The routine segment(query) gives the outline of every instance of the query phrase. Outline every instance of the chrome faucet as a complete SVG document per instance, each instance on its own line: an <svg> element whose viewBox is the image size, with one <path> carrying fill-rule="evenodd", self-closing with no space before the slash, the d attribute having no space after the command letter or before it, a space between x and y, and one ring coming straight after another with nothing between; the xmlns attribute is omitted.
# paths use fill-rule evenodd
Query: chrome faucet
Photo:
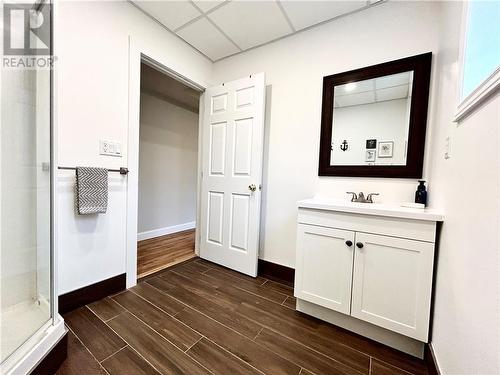
<svg viewBox="0 0 500 375"><path fill-rule="evenodd" d="M352 194L351 201L351 202L366 203L373 203L373 198L371 197L379 195L379 193L370 193L365 197L363 192L360 192L358 195L354 192L347 192L347 194Z"/></svg>

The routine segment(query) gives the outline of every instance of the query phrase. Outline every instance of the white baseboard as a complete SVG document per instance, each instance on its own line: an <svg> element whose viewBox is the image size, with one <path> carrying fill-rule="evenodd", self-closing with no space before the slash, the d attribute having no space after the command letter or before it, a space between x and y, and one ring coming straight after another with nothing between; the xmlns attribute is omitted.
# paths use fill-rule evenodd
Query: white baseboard
<svg viewBox="0 0 500 375"><path fill-rule="evenodd" d="M157 229L138 233L137 237L138 241L144 240L161 236L179 232L186 230L194 229L196 226L196 222L195 221L172 226Z"/></svg>

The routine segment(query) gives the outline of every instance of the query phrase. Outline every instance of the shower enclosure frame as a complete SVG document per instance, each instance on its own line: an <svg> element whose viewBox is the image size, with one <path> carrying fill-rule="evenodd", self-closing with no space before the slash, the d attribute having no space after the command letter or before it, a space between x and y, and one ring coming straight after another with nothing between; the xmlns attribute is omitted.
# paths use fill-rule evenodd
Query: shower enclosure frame
<svg viewBox="0 0 500 375"><path fill-rule="evenodd" d="M49 86L50 93L49 116L49 128L50 138L49 142L50 152L49 167L50 178L50 247L49 251L50 259L50 276L49 280L50 288L50 318L20 346L3 361L0 366L0 373L8 375L24 375L30 373L40 365L44 359L48 357L58 344L68 334L63 319L58 312L57 271L57 243L56 239L57 233L57 176L56 171L57 149L55 140L57 139L57 105L58 85L56 63L54 59L54 66L50 69ZM55 20L57 13L56 0L43 0L37 4L37 8L50 4L50 54L55 60L56 52ZM64 351L62 359L66 357L66 347Z"/></svg>

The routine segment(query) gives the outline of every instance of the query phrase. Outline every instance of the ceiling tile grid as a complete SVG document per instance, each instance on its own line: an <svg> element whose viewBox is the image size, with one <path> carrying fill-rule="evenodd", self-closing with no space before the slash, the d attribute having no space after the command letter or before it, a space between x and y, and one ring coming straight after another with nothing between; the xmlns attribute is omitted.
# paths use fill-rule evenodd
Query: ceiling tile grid
<svg viewBox="0 0 500 375"><path fill-rule="evenodd" d="M285 11L296 30L300 30L354 11L366 7L367 5L366 1L359 1L354 0L350 1L280 1Z"/></svg>
<svg viewBox="0 0 500 375"><path fill-rule="evenodd" d="M222 57L234 54L241 50L223 35L210 21L205 18L201 19L196 21L179 30L177 34L194 47L214 61Z"/></svg>
<svg viewBox="0 0 500 375"><path fill-rule="evenodd" d="M293 31L284 16L280 8L275 1L232 1L209 14L208 17L213 21L243 50L245 50L292 33Z"/></svg>
<svg viewBox="0 0 500 375"><path fill-rule="evenodd" d="M194 0L195 5L203 12L207 12L224 2L226 0Z"/></svg>
<svg viewBox="0 0 500 375"><path fill-rule="evenodd" d="M285 37L346 14L367 8L386 0L343 0L339 1L269 0L254 1L250 0L160 0L153 1L133 0L132 3L203 54L211 60L216 61L226 57L273 41Z"/></svg>
<svg viewBox="0 0 500 375"><path fill-rule="evenodd" d="M134 3L145 12L154 18L170 30L174 30L192 20L202 15L201 12L188 1L137 1Z"/></svg>

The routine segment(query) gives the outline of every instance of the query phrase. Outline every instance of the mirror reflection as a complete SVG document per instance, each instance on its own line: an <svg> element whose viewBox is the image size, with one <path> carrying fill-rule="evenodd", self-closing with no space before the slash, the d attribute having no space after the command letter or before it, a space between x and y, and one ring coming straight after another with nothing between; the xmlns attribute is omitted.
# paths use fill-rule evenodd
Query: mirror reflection
<svg viewBox="0 0 500 375"><path fill-rule="evenodd" d="M330 165L351 165L406 165L413 75L413 71L406 72L338 85L334 87L334 98Z"/></svg>

